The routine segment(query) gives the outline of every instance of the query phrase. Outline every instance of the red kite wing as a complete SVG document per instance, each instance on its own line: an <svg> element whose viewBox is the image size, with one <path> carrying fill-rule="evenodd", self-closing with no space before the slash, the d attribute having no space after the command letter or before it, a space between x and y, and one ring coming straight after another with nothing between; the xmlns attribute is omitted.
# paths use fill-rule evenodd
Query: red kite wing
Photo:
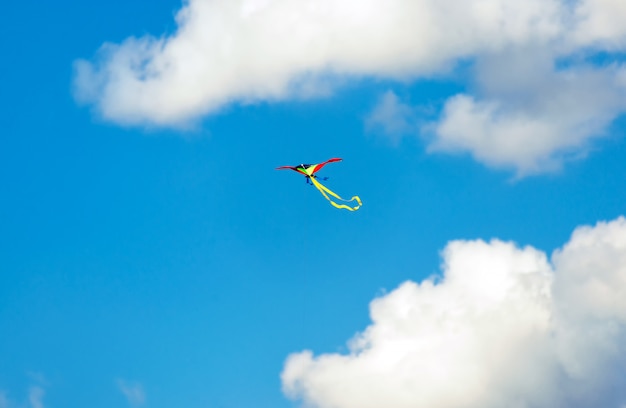
<svg viewBox="0 0 626 408"><path fill-rule="evenodd" d="M310 174L313 174L320 170L322 167L329 163L342 161L342 159L340 158L332 158L320 164L318 164L312 165L313 168Z"/></svg>
<svg viewBox="0 0 626 408"><path fill-rule="evenodd" d="M302 164L298 166L282 166L275 168L279 170L285 169L289 169L303 174L307 176L310 176L314 174L318 171L324 166L329 163L341 161L343 160L340 158L332 158L322 163L316 164Z"/></svg>

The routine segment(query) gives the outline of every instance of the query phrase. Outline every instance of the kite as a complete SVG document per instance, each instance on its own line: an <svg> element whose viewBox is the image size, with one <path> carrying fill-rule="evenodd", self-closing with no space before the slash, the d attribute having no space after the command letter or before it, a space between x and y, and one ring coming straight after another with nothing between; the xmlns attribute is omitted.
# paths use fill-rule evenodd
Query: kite
<svg viewBox="0 0 626 408"><path fill-rule="evenodd" d="M330 203L330 204L339 209L345 209L351 211L357 211L362 205L360 198L358 196L354 196L349 200L344 199L320 183L317 179L318 177L314 174L317 172L328 163L343 161L341 158L332 158L322 163L316 164L301 164L297 166L283 166L275 168L278 170L282 170L289 169L297 172L303 174L306 178L307 183L312 183ZM329 195L343 202L348 203L355 201L357 205L353 206L337 203L330 198ZM325 180L328 178L324 178L321 180Z"/></svg>

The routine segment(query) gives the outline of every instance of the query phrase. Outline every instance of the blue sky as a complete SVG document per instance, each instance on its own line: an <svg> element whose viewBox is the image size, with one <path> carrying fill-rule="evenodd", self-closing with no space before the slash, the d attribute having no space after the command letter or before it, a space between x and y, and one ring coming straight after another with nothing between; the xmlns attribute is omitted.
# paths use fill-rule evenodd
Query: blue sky
<svg viewBox="0 0 626 408"><path fill-rule="evenodd" d="M246 38L265 38L266 23L290 10L283 2L234 2L269 11L230 50L244 57L223 60L199 53L224 79L213 84L211 71L170 80L155 60L186 68L191 57L149 47L138 68L114 57L142 49L132 43L98 55L102 43L127 44L130 37L168 39L173 46L211 46L246 24L228 24L226 1L193 0L187 23L173 20L183 5L179 1L87 3L22 1L4 5L2 31L0 179L0 407L296 407L306 401L312 406L365 407L345 390L359 390L372 401L389 401L390 406L434 406L411 395L420 387L411 386L406 400L396 400L361 380L324 361L351 356L355 362L388 340L376 330L388 322L385 311L372 323L369 306L374 299L393 312L405 281L420 283L435 275L471 276L473 264L486 273L467 288L492 288L490 274L509 274L537 252L532 269L551 282L549 314L574 331L614 324L617 331L604 339L616 347L607 352L591 340L582 346L556 334L559 349L599 357L581 362L537 345L562 368L530 367L527 372L544 375L548 384L567 384L560 389L546 385L538 397L514 379L496 386L533 406L549 406L557 401L587 407L600 400L619 408L626 400L619 388L626 380L624 370L606 361L623 361L626 318L621 297L626 287L624 213L626 170L625 78L621 55L626 48L626 10L594 32L594 16L620 9L619 2L582 1L582 24L553 29L532 28L531 40L516 32L502 44L490 44L490 29L465 43L434 29L433 36L449 47L409 43L399 52L373 45L364 58L333 21L311 25L351 44L349 53L328 41L318 61L292 54L292 43L254 43L246 49ZM359 194L364 206L355 213L335 209L296 173L274 171L275 166L320 162L334 156L345 159L322 169L330 188L345 197ZM581 283L572 293L585 295L578 315L559 312L573 301L571 286L595 275L611 289L603 295L613 303L598 306L601 295ZM191 33L208 16L201 6L210 5L211 25L224 20L222 31L197 38L173 37L184 25ZM515 400L504 391L497 398L469 400L472 406L506 406ZM288 356L312 350L311 370L286 363ZM579 395L560 395L592 375L599 380ZM484 259L463 258L475 240L485 240ZM264 47L276 63L269 68L256 60L254 47ZM389 21L415 9L398 0L389 11ZM462 365L473 359L453 360L449 380L464 379ZM574 61L570 71L540 65L567 57ZM458 342L463 356L482 356L470 340ZM122 67L138 82L120 82L109 72ZM485 345L482 324L462 323ZM186 83L198 91L198 103L187 105ZM594 241L611 247L600 255L582 244ZM452 303L443 295L429 305L443 311ZM362 360L365 374L385 372L366 360ZM421 292L407 299L409 309L427 297ZM416 359L426 368L444 365L440 360ZM418 318L403 323L402 330L427 324ZM500 248L493 239L516 243L511 251ZM357 332L367 347L347 345ZM426 385L421 374L398 379ZM456 293L453 285L443 280L441 293ZM403 56L415 48L424 54L414 60ZM233 71L243 77L225 88ZM478 23L461 19L471 33ZM515 310L533 310L530 300ZM501 342L513 345L516 331ZM295 26L307 27L307 14ZM472 309L462 301L454 310ZM393 361L381 350L382 361Z"/></svg>

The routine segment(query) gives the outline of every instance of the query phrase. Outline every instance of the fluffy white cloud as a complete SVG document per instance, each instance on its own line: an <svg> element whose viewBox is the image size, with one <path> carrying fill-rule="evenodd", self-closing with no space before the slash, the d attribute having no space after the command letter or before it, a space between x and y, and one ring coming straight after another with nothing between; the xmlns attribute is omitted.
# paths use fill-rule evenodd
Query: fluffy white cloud
<svg viewBox="0 0 626 408"><path fill-rule="evenodd" d="M519 176L552 170L559 167L564 157L584 154L591 139L604 136L607 128L614 119L626 110L626 68L620 65L598 68L588 65L581 65L557 71L553 68L551 60L544 55L534 58L531 52L515 52L494 56L478 64L478 87L483 97L478 98L465 94L456 95L447 101L440 121L434 128L435 137L430 145L430 151L469 152L477 160L494 167L514 168Z"/></svg>
<svg viewBox="0 0 626 408"><path fill-rule="evenodd" d="M619 0L582 0L575 3L574 18L577 24L576 30L573 34L573 39L576 44L584 46L594 45L598 45L604 48L622 50L626 47L626 3Z"/></svg>
<svg viewBox="0 0 626 408"><path fill-rule="evenodd" d="M282 376L285 393L314 407L326 408L411 407L582 407L619 407L626 403L626 219L620 218L614 221L577 229L564 247L554 252L550 260L539 250L499 241L456 241L449 243L443 252L443 277L441 281L406 282L390 293L374 300L370 306L372 324L349 343L350 354L324 354L316 357L308 350L288 356Z"/></svg>
<svg viewBox="0 0 626 408"><path fill-rule="evenodd" d="M403 137L421 133L427 136L429 152L469 153L477 160L491 167L513 169L519 177L558 169L565 159L579 158L585 155L593 139L605 136L612 121L626 111L626 66L616 63L603 67L580 63L556 70L553 55L547 49L516 49L481 56L475 65L474 95L466 93L454 95L447 100L437 123L419 124L418 109L403 102L391 90L384 94L366 120L367 127L383 134L395 141Z"/></svg>
<svg viewBox="0 0 626 408"><path fill-rule="evenodd" d="M476 0L460 2L456 0L366 0L352 1L314 0L189 0L175 18L179 27L176 33L168 37L129 38L120 45L105 44L94 62L76 61L76 95L79 100L95 103L105 118L125 123L177 124L206 113L214 112L227 104L305 96L326 76L363 75L404 78L433 73L463 57L556 36L560 31L558 0Z"/></svg>
<svg viewBox="0 0 626 408"><path fill-rule="evenodd" d="M367 77L408 80L450 73L459 61L476 61L477 67L467 86L473 93L457 95L447 100L439 123L433 125L431 151L461 151L490 166L514 169L519 176L558 169L564 158L584 155L591 140L602 135L614 118L626 111L624 69L620 66L603 67L586 64L584 58L598 52L618 53L626 51L626 3L622 0L343 0L187 0L176 16L177 31L170 36L129 38L120 44L104 44L93 60L75 61L75 98L91 105L106 119L130 125L183 126L204 115L218 112L228 105L327 95L345 78ZM415 127L402 104L386 95L368 122L397 140L402 131L412 133ZM562 67L562 60L569 60L568 67Z"/></svg>

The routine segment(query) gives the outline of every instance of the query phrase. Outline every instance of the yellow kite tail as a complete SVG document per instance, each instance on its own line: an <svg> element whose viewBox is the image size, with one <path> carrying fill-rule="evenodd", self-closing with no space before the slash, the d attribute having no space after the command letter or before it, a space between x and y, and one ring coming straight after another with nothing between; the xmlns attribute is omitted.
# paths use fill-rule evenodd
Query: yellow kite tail
<svg viewBox="0 0 626 408"><path fill-rule="evenodd" d="M362 203L358 196L354 196L349 200L345 200L335 193L327 188L317 181L315 177L311 176L310 179L314 185L330 203L332 205L336 208L341 209L345 209L351 211L356 211L361 207ZM345 202L349 202L356 201L357 205L353 207L343 204L339 204L333 201L328 195L330 195L335 198L341 201Z"/></svg>

